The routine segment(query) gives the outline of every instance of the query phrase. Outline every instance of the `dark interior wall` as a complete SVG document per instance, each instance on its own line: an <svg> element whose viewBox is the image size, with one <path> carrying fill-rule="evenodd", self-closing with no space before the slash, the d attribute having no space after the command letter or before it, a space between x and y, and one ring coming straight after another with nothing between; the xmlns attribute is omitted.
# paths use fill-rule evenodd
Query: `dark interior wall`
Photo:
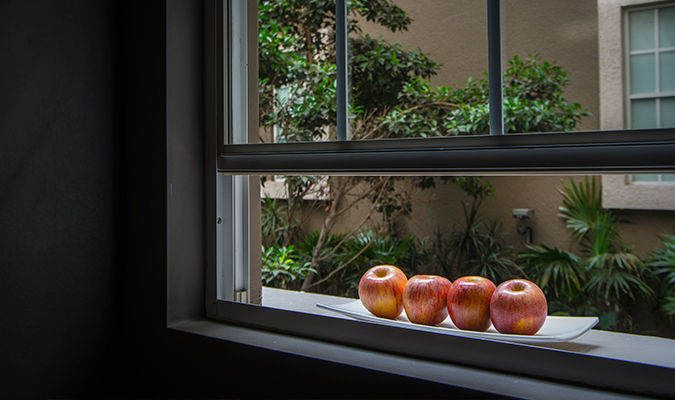
<svg viewBox="0 0 675 400"><path fill-rule="evenodd" d="M112 1L4 1L0 2L0 369L0 397L75 397L101 391L116 374L116 356L119 279L117 241L120 212L117 188L117 156L119 131L116 14Z"/></svg>

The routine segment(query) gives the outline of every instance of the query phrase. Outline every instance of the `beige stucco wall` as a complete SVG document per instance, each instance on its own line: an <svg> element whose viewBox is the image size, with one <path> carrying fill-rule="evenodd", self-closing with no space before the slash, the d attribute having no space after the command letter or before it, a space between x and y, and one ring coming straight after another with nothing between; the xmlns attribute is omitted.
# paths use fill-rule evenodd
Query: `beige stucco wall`
<svg viewBox="0 0 675 400"><path fill-rule="evenodd" d="M601 115L599 85L603 76L616 74L616 67L601 71L598 64L605 65L598 51L598 6L594 0L511 0L503 2L504 46L505 60L512 59L514 55L525 56L529 53L539 53L545 60L556 61L568 71L571 81L566 93L567 100L589 106L593 116L585 119L579 128L584 130L617 129L616 123L607 123L607 115ZM419 47L435 61L443 65L437 76L431 80L431 84L455 87L462 85L468 77L480 78L487 68L486 10L484 1L468 0L396 0L397 4L407 11L414 20L408 32L390 33L370 23L363 23L364 32L413 48ZM568 250L571 242L563 219L557 216L561 200L562 181L569 182L569 177L551 176L547 177L489 177L497 193L497 200L487 199L481 210L488 218L501 218L508 243L517 251L524 250L524 238L516 233L516 221L510 211L515 208L532 208L536 216L528 223L534 230L533 240L536 245L542 243ZM407 219L402 227L403 232L431 238L438 226L450 229L457 222L464 221L460 202L466 198L456 186L446 185L435 190L422 192L412 217ZM660 246L656 235L666 230L672 231L675 224L675 213L664 211L632 211L627 213L634 223L621 228L622 236L627 243L634 245L637 253L643 255ZM364 203L346 215L336 226L335 232L345 232L352 229L369 205ZM308 229L320 229L322 220L321 215L312 215ZM600 4L610 2L617 3L624 0L600 0ZM615 88L608 88L606 94L616 92Z"/></svg>

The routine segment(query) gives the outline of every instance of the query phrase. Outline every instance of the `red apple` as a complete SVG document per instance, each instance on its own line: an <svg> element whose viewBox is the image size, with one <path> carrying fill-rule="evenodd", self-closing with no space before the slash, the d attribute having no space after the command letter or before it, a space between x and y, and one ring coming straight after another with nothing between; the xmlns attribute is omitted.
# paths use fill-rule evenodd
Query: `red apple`
<svg viewBox="0 0 675 400"><path fill-rule="evenodd" d="M483 332L487 331L491 325L490 312L490 301L496 287L492 281L486 278L478 276L466 276L458 279L454 282L448 295L447 306L449 314L453 322L459 329Z"/></svg>
<svg viewBox="0 0 675 400"><path fill-rule="evenodd" d="M490 315L495 329L501 333L510 334L533 335L538 332L545 322L548 310L545 296L542 290L534 283L524 279L514 279L501 283L495 291L490 302Z"/></svg>
<svg viewBox="0 0 675 400"><path fill-rule="evenodd" d="M407 282L407 278L403 272L395 266L387 265L381 265L370 268L362 277L359 284L359 296L364 307L375 316L384 318L395 319L402 313L403 309L402 295Z"/></svg>
<svg viewBox="0 0 675 400"><path fill-rule="evenodd" d="M410 278L407 283L403 292L403 304L408 318L412 323L427 325L438 325L448 317L447 302L448 293L452 284L449 280L443 277L432 275L417 275Z"/></svg>

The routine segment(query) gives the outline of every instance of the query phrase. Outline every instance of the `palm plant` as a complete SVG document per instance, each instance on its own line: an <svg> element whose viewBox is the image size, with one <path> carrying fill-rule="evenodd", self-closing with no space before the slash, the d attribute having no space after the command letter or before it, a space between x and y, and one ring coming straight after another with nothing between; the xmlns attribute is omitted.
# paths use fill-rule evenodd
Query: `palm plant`
<svg viewBox="0 0 675 400"><path fill-rule="evenodd" d="M663 248L655 251L651 253L646 266L651 269L660 279L660 291L659 295L660 301L660 309L663 314L670 318L675 318L675 235L664 233L660 238Z"/></svg>
<svg viewBox="0 0 675 400"><path fill-rule="evenodd" d="M567 219L567 228L571 230L579 242L589 230L593 228L599 216L606 212L602 206L601 192L596 188L595 177L590 181L586 175L584 184L577 185L573 180L570 180L570 186L563 182L564 189L563 193L563 206L559 207L560 212L559 216Z"/></svg>
<svg viewBox="0 0 675 400"><path fill-rule="evenodd" d="M453 280L463 275L479 275L487 278L498 284L507 279L512 278L518 274L519 268L507 254L507 248L500 230L501 222L494 220L486 222L479 212L482 199L475 198L469 207L463 202L465 225L457 224L451 235L448 244L453 250L450 263L452 267L450 271L445 271L448 278Z"/></svg>
<svg viewBox="0 0 675 400"><path fill-rule="evenodd" d="M291 237L297 229L298 225L297 221L289 221L289 217L288 206L281 200L265 197L261 199L261 230L262 244L266 247L271 247L275 245L284 245L288 244L287 239Z"/></svg>
<svg viewBox="0 0 675 400"><path fill-rule="evenodd" d="M590 276L585 288L594 292L599 296L606 298L620 299L627 297L635 301L635 292L648 297L654 293L644 279L646 269L642 260L637 256L631 253L631 249L622 242L618 232L618 223L608 211L598 216L594 228L584 236L583 248L587 255L588 269Z"/></svg>
<svg viewBox="0 0 675 400"><path fill-rule="evenodd" d="M565 218L582 256L575 255L570 252L544 246L528 246L528 252L520 255L525 264L525 271L544 289L550 300L560 308L577 311L582 310L597 310L600 315L603 328L613 327L622 322L626 328L630 329L632 324L629 309L638 294L649 298L653 295L653 291L645 280L648 271L643 261L632 253L632 248L624 243L620 236L618 227L621 222L615 213L602 207L602 196L593 176L590 180L587 176L584 181L578 184L571 179L569 185L563 182L563 205L559 208L561 217Z"/></svg>
<svg viewBox="0 0 675 400"><path fill-rule="evenodd" d="M581 297L583 293L583 282L586 277L586 265L584 260L570 252L555 248L551 248L543 243L541 246L527 245L529 252L518 255L523 263L524 272L544 291L548 298L554 298L569 302Z"/></svg>
<svg viewBox="0 0 675 400"><path fill-rule="evenodd" d="M595 176L590 179L587 175L584 182L578 184L571 180L569 186L563 182L563 206L559 207L561 217L567 219L567 226L576 237L583 253L586 257L588 280L585 285L584 289L591 291L599 297L616 301L623 299L635 300L635 293L650 297L654 293L644 279L644 275L646 271L644 264L621 239L618 228L619 220L615 213L602 207L602 198L601 191L596 187Z"/></svg>

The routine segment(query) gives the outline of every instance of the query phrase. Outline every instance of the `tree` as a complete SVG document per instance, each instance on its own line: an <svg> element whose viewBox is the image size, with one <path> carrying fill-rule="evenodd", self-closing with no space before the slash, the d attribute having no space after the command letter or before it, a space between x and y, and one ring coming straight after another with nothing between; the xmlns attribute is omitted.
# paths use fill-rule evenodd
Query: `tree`
<svg viewBox="0 0 675 400"><path fill-rule="evenodd" d="M419 49L410 49L362 34L355 16L377 23L393 32L407 30L412 19L390 0L355 0L350 3L349 36L351 89L350 114L350 135L352 140L486 134L488 129L488 86L486 80L471 80L462 88L430 87L428 80L440 68ZM326 140L334 137L336 124L334 0L259 0L260 123L264 128L277 130L276 140L281 142ZM378 233L382 235L391 232L397 218L410 214L415 196L419 191L436 186L435 178L404 178L381 177L334 177L326 180L287 177L285 181L288 189L287 212L290 221L296 220L304 194L322 184L328 197L324 220L312 257L310 268L315 269L333 253L324 254L322 250L339 217L366 198L372 204L360 223L338 243L333 252L355 235L377 211L384 215ZM570 104L563 97L563 88L568 82L565 71L533 55L522 61L516 57L505 75L506 126L509 132L526 132L572 130L587 112L578 104ZM494 193L489 183L477 177L446 177L440 182L457 184L473 199ZM302 291L312 288L314 275L311 271L303 283ZM336 268L343 268L354 260L349 260ZM289 235L282 245L290 245Z"/></svg>

